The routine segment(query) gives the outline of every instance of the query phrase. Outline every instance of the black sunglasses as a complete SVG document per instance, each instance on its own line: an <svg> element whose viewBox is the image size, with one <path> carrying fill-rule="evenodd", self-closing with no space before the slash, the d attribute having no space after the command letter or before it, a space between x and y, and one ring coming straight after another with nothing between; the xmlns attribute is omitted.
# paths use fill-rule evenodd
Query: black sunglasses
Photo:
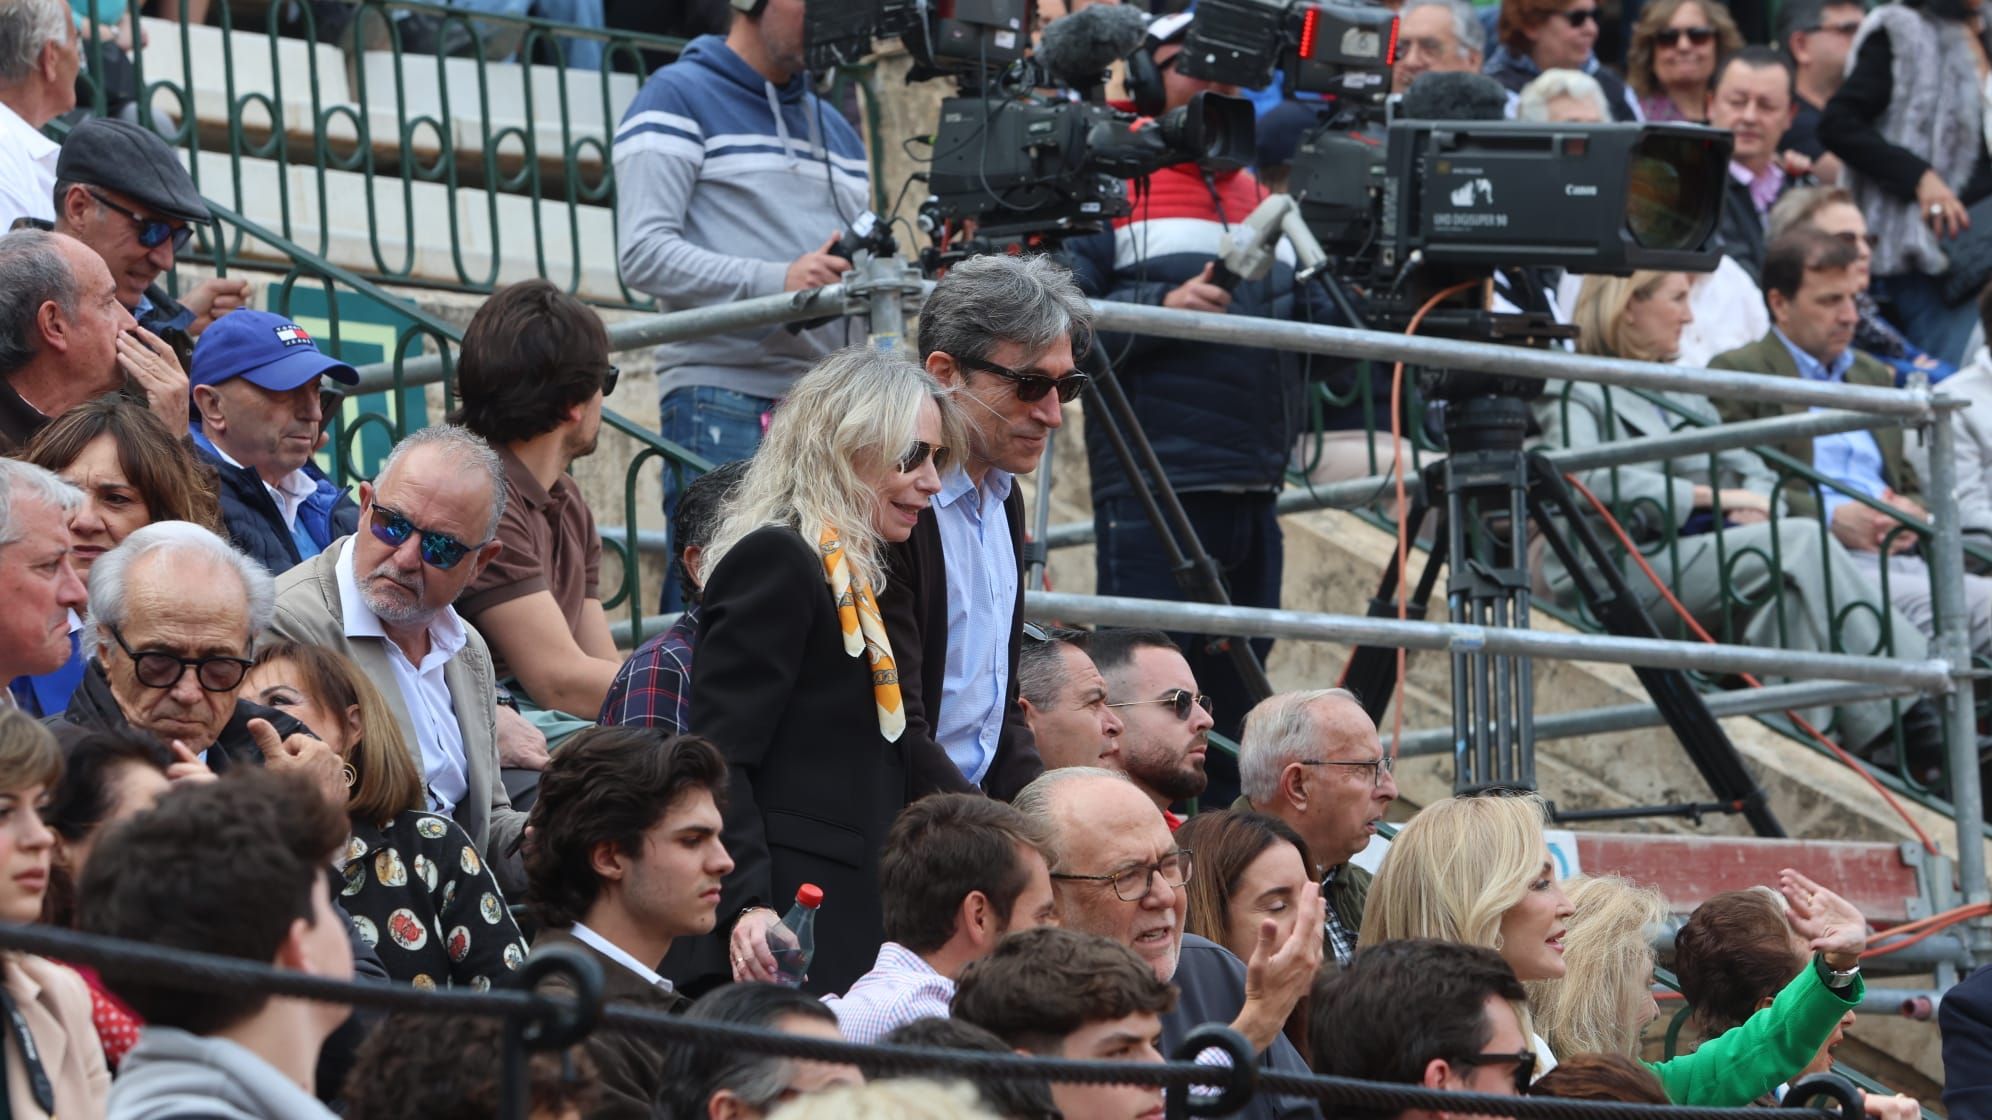
<svg viewBox="0 0 1992 1120"><path fill-rule="evenodd" d="M897 471L902 474L907 474L917 470L931 457L937 472L945 473L950 459L950 452L948 448L929 444L923 441L914 441L907 453L897 461Z"/></svg>
<svg viewBox="0 0 1992 1120"><path fill-rule="evenodd" d="M457 565L467 553L483 545L468 545L447 534L420 528L400 513L376 502L372 505L369 519L372 536L393 548L399 548L412 535L421 534L420 552L422 560L431 567L446 571Z"/></svg>
<svg viewBox="0 0 1992 1120"><path fill-rule="evenodd" d="M1516 1063L1514 1086L1517 1095L1527 1095L1533 1078L1536 1056L1534 1052L1527 1050L1513 1053L1482 1053L1464 1056L1454 1059L1458 1064L1469 1066L1495 1065L1510 1062Z"/></svg>
<svg viewBox="0 0 1992 1120"><path fill-rule="evenodd" d="M1027 402L1039 401L1054 390L1060 402L1067 403L1077 399L1090 383L1089 375L1075 371L1058 378L1043 375L1022 373L985 360L957 357L956 361L967 367L996 375L1013 383L1018 399Z"/></svg>
<svg viewBox="0 0 1992 1120"><path fill-rule="evenodd" d="M613 393L618 383L620 371L618 366L609 365L603 375L600 392L604 398L609 397Z"/></svg>
<svg viewBox="0 0 1992 1120"><path fill-rule="evenodd" d="M175 687L189 669L193 669L198 684L205 691L217 693L230 692L238 687L253 663L245 658L221 655L198 658L183 658L168 652L151 650L140 652L132 650L117 626L106 626L107 630L123 653L133 662L135 674L140 683L151 688L165 689Z"/></svg>
<svg viewBox="0 0 1992 1120"><path fill-rule="evenodd" d="M1129 701L1108 704L1109 709L1163 703L1171 704L1176 720L1185 721L1189 719L1193 704L1202 708L1205 713L1214 716L1214 707L1212 699L1208 695L1193 693L1184 689L1174 689L1168 694L1157 699Z"/></svg>
<svg viewBox="0 0 1992 1120"><path fill-rule="evenodd" d="M1861 26L1862 20L1848 20L1830 24L1818 24L1802 29L1807 32L1825 32L1850 36L1856 34Z"/></svg>
<svg viewBox="0 0 1992 1120"><path fill-rule="evenodd" d="M130 219L137 228L137 240L142 247L153 248L170 239L175 254L182 252L194 233L192 227L184 223L177 226L164 219L148 218L114 202L95 191L86 188L91 197L101 205Z"/></svg>
<svg viewBox="0 0 1992 1120"><path fill-rule="evenodd" d="M1664 28L1655 33L1655 40L1658 45L1671 48L1678 46L1683 38L1693 45L1700 46L1708 44L1714 40L1716 33L1713 28L1705 26L1687 28Z"/></svg>
<svg viewBox="0 0 1992 1120"><path fill-rule="evenodd" d="M1559 14L1573 28L1580 28L1598 19L1599 11L1595 8L1567 10Z"/></svg>

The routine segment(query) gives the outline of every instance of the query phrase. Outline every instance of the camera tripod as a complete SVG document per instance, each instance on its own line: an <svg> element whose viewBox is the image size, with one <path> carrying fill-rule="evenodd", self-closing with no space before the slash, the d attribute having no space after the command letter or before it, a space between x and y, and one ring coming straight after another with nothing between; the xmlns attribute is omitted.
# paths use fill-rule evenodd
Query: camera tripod
<svg viewBox="0 0 1992 1120"><path fill-rule="evenodd" d="M1532 580L1527 557L1529 530L1537 532L1562 563L1580 596L1607 631L1617 636L1658 639L1664 637L1632 592L1554 464L1539 452L1522 449L1531 410L1519 395L1473 395L1445 402L1448 456L1425 467L1403 530L1415 539L1428 515L1438 516L1437 537L1406 607L1407 618L1423 619L1441 566L1448 570L1447 619L1457 625L1528 628ZM1531 658L1457 649L1452 654L1452 697L1456 792L1495 786L1536 788ZM1684 670L1636 667L1635 673L1715 796L1717 802L1558 813L1558 821L1740 813L1761 836L1786 835L1756 782ZM1396 688L1396 650L1361 646L1353 654L1344 680L1379 722ZM1403 574L1393 557L1369 609L1372 617L1396 617Z"/></svg>

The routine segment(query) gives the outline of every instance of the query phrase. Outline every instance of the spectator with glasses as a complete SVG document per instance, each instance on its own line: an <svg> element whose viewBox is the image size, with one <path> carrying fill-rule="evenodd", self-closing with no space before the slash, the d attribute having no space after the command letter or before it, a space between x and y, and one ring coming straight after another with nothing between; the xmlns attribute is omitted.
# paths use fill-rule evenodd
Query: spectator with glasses
<svg viewBox="0 0 1992 1120"><path fill-rule="evenodd" d="M1704 123L1708 119L1711 78L1721 59L1743 47L1743 37L1722 0L1661 0L1640 9L1628 51L1627 76L1647 120Z"/></svg>
<svg viewBox="0 0 1992 1120"><path fill-rule="evenodd" d="M450 606L501 549L494 536L507 499L506 472L498 456L482 439L461 427L442 425L412 433L396 445L373 484L361 483L359 530L279 578L272 634L301 643L324 646L349 657L385 696L395 723L409 731L420 760L428 811L450 816L463 828L509 893L524 886L514 850L525 816L514 808L500 773L495 675L486 641Z"/></svg>
<svg viewBox="0 0 1992 1120"><path fill-rule="evenodd" d="M1231 808L1259 813L1282 821L1305 841L1302 850L1312 858L1306 873L1320 884L1328 905L1323 914L1325 947L1338 965L1347 966L1354 953L1372 875L1351 861L1367 847L1398 791L1392 772L1393 760L1382 748L1376 727L1353 693L1336 688L1275 694L1248 712L1239 746L1240 797Z"/></svg>
<svg viewBox="0 0 1992 1120"><path fill-rule="evenodd" d="M1827 152L1819 131L1824 108L1843 83L1854 37L1860 29L1866 8L1862 0L1786 0L1779 8L1778 44L1793 61L1796 72L1796 116L1777 146L1783 151L1795 151L1813 160L1813 175L1824 184L1839 184L1844 167L1838 157Z"/></svg>
<svg viewBox="0 0 1992 1120"><path fill-rule="evenodd" d="M1600 65L1593 51L1600 29L1598 0L1502 0L1497 29L1499 44L1487 60L1483 72L1497 81L1517 96L1530 81L1549 69L1574 69L1593 77L1605 91L1614 121L1627 122L1643 119L1636 97L1621 79Z"/></svg>
<svg viewBox="0 0 1992 1120"><path fill-rule="evenodd" d="M1098 768L1074 767L1048 771L1020 792L1014 804L1046 840L1061 928L1106 937L1130 948L1178 992L1177 1006L1162 1015L1163 1053L1173 1053L1191 1028L1208 1022L1227 1023L1250 1042L1264 1068L1279 1073L1306 1073L1305 1063L1283 1032L1290 1015L1321 967L1322 947L1310 924L1298 922L1282 937L1276 921L1261 920L1248 960L1242 961L1218 943L1184 931L1194 853L1179 846L1152 800L1122 773ZM1314 1101L1259 1094L1238 1115L1253 1120L1321 1116ZM1319 886L1307 881L1293 904L1300 914L1320 908Z"/></svg>
<svg viewBox="0 0 1992 1120"><path fill-rule="evenodd" d="M1097 631L1087 639L1086 650L1107 686L1107 708L1120 718L1124 731L1104 744L1097 765L1123 773L1159 808L1172 831L1185 820L1169 806L1199 796L1207 786L1206 761L1209 734L1214 724L1213 700L1201 691L1187 659L1167 633L1151 630L1111 628Z"/></svg>

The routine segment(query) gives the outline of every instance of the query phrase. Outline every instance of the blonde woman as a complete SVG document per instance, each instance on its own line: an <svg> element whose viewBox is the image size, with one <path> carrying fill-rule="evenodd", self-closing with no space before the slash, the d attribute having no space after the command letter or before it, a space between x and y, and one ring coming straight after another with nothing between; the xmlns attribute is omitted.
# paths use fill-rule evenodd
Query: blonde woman
<svg viewBox="0 0 1992 1120"><path fill-rule="evenodd" d="M13 1118L104 1116L111 1081L92 1015L92 996L82 977L63 965L29 953L0 952L0 988L4 988L11 1024L4 1032L5 1104ZM62 774L62 755L52 734L26 714L12 708L0 710L0 865L0 921L31 924L40 918L52 864L56 838L39 814Z"/></svg>
<svg viewBox="0 0 1992 1120"><path fill-rule="evenodd" d="M940 472L964 444L950 398L925 372L898 355L851 348L831 355L796 384L773 417L762 446L728 500L701 560L705 584L691 677L690 729L721 747L730 769L723 841L737 865L724 884L717 937L680 940L662 972L682 984L699 978L772 979L776 968L765 934L805 882L823 889L815 955L806 986L812 992L842 991L869 967L883 935L877 884L877 856L897 811L931 788L919 777L953 767L930 740L908 734L895 663L875 597L887 582L884 545L905 540L940 488Z"/></svg>
<svg viewBox="0 0 1992 1120"><path fill-rule="evenodd" d="M1603 501L1686 611L1719 641L1798 650L1922 657L1928 643L1909 619L1893 611L1836 540L1814 519L1770 516L1777 478L1755 452L1739 449L1575 473L1580 483ZM1687 274L1641 271L1628 277L1586 276L1573 313L1581 352L1602 357L1670 362L1679 350L1681 331L1690 321ZM1534 407L1547 447L1594 447L1721 421L1707 398L1681 391L1637 391L1584 382L1555 382ZM1892 740L1896 711L1889 701L1870 701L1802 714L1850 748L1879 750ZM1628 555L1620 565L1632 592L1664 631L1683 635L1686 629L1650 579ZM1577 583L1553 553L1545 555L1543 577L1556 600L1568 609L1579 606ZM1615 554L1621 549L1601 524L1600 535Z"/></svg>
<svg viewBox="0 0 1992 1120"><path fill-rule="evenodd" d="M1577 877L1567 882L1564 890L1574 909L1565 934L1565 975L1562 981L1537 981L1526 984L1536 1027L1557 1055L1604 1053L1638 1057L1641 1032L1660 1012L1652 992L1654 957L1650 940L1668 914L1660 894L1616 876Z"/></svg>

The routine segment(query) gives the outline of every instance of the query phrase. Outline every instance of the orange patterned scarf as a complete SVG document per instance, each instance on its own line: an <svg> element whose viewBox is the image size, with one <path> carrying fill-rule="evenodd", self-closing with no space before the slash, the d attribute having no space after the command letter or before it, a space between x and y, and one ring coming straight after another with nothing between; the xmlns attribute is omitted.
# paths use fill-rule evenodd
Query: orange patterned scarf
<svg viewBox="0 0 1992 1120"><path fill-rule="evenodd" d="M818 542L826 577L834 596L846 652L853 657L863 654L869 661L880 732L888 742L895 742L905 729L906 720L896 664L875 595L868 583L854 583L837 529L825 527Z"/></svg>

